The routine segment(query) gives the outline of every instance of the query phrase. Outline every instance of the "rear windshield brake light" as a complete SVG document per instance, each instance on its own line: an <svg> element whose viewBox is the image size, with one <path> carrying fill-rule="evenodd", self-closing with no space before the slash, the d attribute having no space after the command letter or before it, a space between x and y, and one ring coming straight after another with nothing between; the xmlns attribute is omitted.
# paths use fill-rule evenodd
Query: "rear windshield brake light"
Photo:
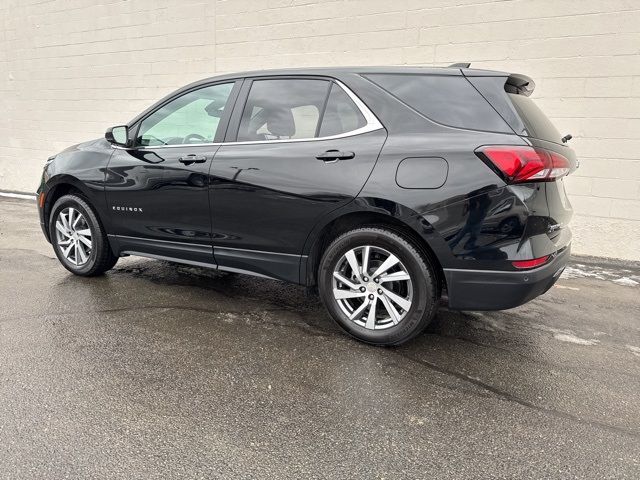
<svg viewBox="0 0 640 480"><path fill-rule="evenodd" d="M562 155L546 149L523 146L484 146L476 149L475 154L499 172L508 183L520 183L553 181L568 174L572 171L572 162Z"/></svg>

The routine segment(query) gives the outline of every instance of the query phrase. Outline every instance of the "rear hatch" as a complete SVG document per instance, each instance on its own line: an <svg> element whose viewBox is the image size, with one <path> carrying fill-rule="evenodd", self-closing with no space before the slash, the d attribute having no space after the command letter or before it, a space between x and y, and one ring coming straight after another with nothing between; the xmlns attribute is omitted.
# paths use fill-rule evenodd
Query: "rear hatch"
<svg viewBox="0 0 640 480"><path fill-rule="evenodd" d="M527 76L516 74L505 76L475 76L465 74L467 78L503 118L516 134L527 140L530 146L523 149L514 148L505 150L484 148L477 154L494 168L514 188L535 188L539 194L531 197L527 202L531 216L524 234L524 238L540 235L543 231L557 249L566 246L570 241L570 232L566 227L572 215L572 209L565 190L564 177L574 171L578 165L575 152L566 144L566 140L530 96L535 88L534 82Z"/></svg>

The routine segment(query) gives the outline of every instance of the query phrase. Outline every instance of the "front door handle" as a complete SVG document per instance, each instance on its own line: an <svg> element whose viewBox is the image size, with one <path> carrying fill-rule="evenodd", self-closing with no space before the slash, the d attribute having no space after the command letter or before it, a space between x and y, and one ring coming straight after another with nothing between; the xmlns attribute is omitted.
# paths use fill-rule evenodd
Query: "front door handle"
<svg viewBox="0 0 640 480"><path fill-rule="evenodd" d="M201 156L194 154L189 154L179 158L179 162L180 162L186 165L190 165L196 163L203 163L207 160L207 156Z"/></svg>
<svg viewBox="0 0 640 480"><path fill-rule="evenodd" d="M349 151L329 150L321 154L316 157L317 159L322 160L326 162L330 162L340 160L344 160L351 159L355 157L355 153Z"/></svg>

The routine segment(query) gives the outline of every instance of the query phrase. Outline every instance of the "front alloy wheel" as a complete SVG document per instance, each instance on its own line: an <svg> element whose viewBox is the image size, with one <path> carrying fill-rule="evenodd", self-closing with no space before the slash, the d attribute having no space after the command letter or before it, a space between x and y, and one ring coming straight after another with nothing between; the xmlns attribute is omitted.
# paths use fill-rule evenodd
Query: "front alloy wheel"
<svg viewBox="0 0 640 480"><path fill-rule="evenodd" d="M86 264L90 257L93 246L91 230L83 214L78 210L72 207L68 207L60 211L55 223L56 231L56 240L62 254L69 262L78 267Z"/></svg>
<svg viewBox="0 0 640 480"><path fill-rule="evenodd" d="M57 257L66 269L77 275L86 276L92 276L101 274L113 267L118 259L113 253L109 245L106 233L95 211L85 198L74 194L67 194L59 198L52 207L49 224L50 239Z"/></svg>

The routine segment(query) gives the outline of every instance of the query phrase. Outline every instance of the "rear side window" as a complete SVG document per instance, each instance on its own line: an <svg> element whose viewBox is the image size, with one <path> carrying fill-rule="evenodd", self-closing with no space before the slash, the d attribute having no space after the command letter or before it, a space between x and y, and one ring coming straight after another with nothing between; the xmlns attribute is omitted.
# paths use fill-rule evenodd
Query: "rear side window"
<svg viewBox="0 0 640 480"><path fill-rule="evenodd" d="M305 139L332 136L354 131L365 126L367 121L355 103L343 89L334 82L327 80L305 79L268 79L253 81L243 112L237 137L237 141L251 141Z"/></svg>
<svg viewBox="0 0 640 480"><path fill-rule="evenodd" d="M453 127L477 130L510 133L514 133L502 118L468 81L462 76L391 74L371 74L366 77L426 117L438 123Z"/></svg>
<svg viewBox="0 0 640 480"><path fill-rule="evenodd" d="M268 79L253 81L244 109L237 138L238 141L255 141L315 138L317 132L322 110L326 100L330 85L330 81L310 79Z"/></svg>
<svg viewBox="0 0 640 480"><path fill-rule="evenodd" d="M331 89L329 97L326 105L322 123L319 134L320 137L324 137L342 134L362 128L367 124L366 120L356 105L342 88L333 83Z"/></svg>

